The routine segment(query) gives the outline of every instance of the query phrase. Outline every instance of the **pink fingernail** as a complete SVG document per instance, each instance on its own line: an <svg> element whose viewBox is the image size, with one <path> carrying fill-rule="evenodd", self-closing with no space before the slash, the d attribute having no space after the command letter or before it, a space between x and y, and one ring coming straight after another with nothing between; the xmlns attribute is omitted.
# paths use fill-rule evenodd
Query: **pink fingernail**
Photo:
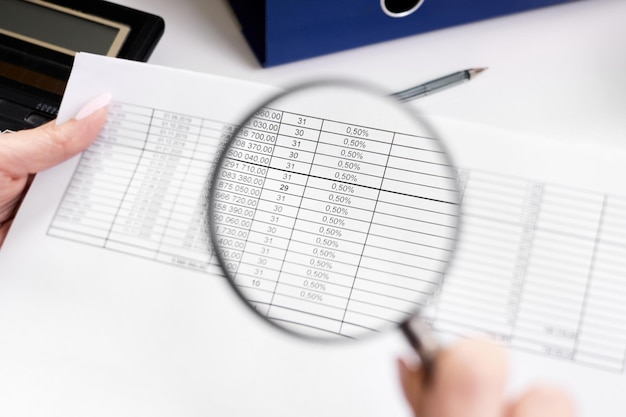
<svg viewBox="0 0 626 417"><path fill-rule="evenodd" d="M99 96L89 102L79 110L75 117L76 120L80 120L85 118L89 116L98 110L106 106L110 103L111 99L111 94L107 93Z"/></svg>

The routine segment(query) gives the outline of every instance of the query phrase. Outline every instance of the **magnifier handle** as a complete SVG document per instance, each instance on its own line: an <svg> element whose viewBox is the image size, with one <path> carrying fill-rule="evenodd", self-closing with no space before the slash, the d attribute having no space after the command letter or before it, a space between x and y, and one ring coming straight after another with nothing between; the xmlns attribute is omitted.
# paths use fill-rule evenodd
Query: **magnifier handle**
<svg viewBox="0 0 626 417"><path fill-rule="evenodd" d="M417 353L420 357L425 374L425 380L429 381L433 372L436 358L440 350L440 346L430 326L418 315L415 315L400 325L404 334Z"/></svg>

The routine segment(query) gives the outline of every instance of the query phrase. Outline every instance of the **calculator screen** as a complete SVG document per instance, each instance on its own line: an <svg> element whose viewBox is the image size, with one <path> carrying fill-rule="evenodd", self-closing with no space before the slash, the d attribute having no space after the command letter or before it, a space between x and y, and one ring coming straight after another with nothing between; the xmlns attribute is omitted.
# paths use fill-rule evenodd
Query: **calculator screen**
<svg viewBox="0 0 626 417"><path fill-rule="evenodd" d="M2 0L2 11L0 15L0 33L63 53L73 55L77 52L88 52L105 55L115 56L119 51L130 30L128 26L122 24L57 5L37 0L33 1L17 0Z"/></svg>

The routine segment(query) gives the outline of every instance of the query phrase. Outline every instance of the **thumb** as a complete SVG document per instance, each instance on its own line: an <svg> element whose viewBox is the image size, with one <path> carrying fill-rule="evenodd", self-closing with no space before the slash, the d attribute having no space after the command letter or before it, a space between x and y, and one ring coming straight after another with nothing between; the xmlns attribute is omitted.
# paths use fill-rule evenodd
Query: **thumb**
<svg viewBox="0 0 626 417"><path fill-rule="evenodd" d="M464 416L469 417L495 417L501 415L504 402L504 393L507 376L507 359L503 349L491 343L484 341L465 341L447 351L443 351L437 359L433 383L429 390L424 406L424 416L451 417Z"/></svg>
<svg viewBox="0 0 626 417"><path fill-rule="evenodd" d="M14 178L18 178L50 168L70 158L87 148L97 137L105 122L107 112L106 107L110 101L110 95L106 94L98 97L85 105L78 113L75 118L62 124L56 125L54 121L33 129L25 130L3 136L0 140L0 169L4 174Z"/></svg>

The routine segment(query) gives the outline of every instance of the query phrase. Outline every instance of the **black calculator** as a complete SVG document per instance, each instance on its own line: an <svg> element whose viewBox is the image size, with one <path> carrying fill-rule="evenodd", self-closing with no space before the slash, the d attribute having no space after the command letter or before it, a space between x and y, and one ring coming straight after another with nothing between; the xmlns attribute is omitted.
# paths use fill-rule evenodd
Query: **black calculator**
<svg viewBox="0 0 626 417"><path fill-rule="evenodd" d="M56 117L75 54L80 51L141 61L147 61L164 32L165 22L158 16L101 0L0 0L0 132L36 127Z"/></svg>

